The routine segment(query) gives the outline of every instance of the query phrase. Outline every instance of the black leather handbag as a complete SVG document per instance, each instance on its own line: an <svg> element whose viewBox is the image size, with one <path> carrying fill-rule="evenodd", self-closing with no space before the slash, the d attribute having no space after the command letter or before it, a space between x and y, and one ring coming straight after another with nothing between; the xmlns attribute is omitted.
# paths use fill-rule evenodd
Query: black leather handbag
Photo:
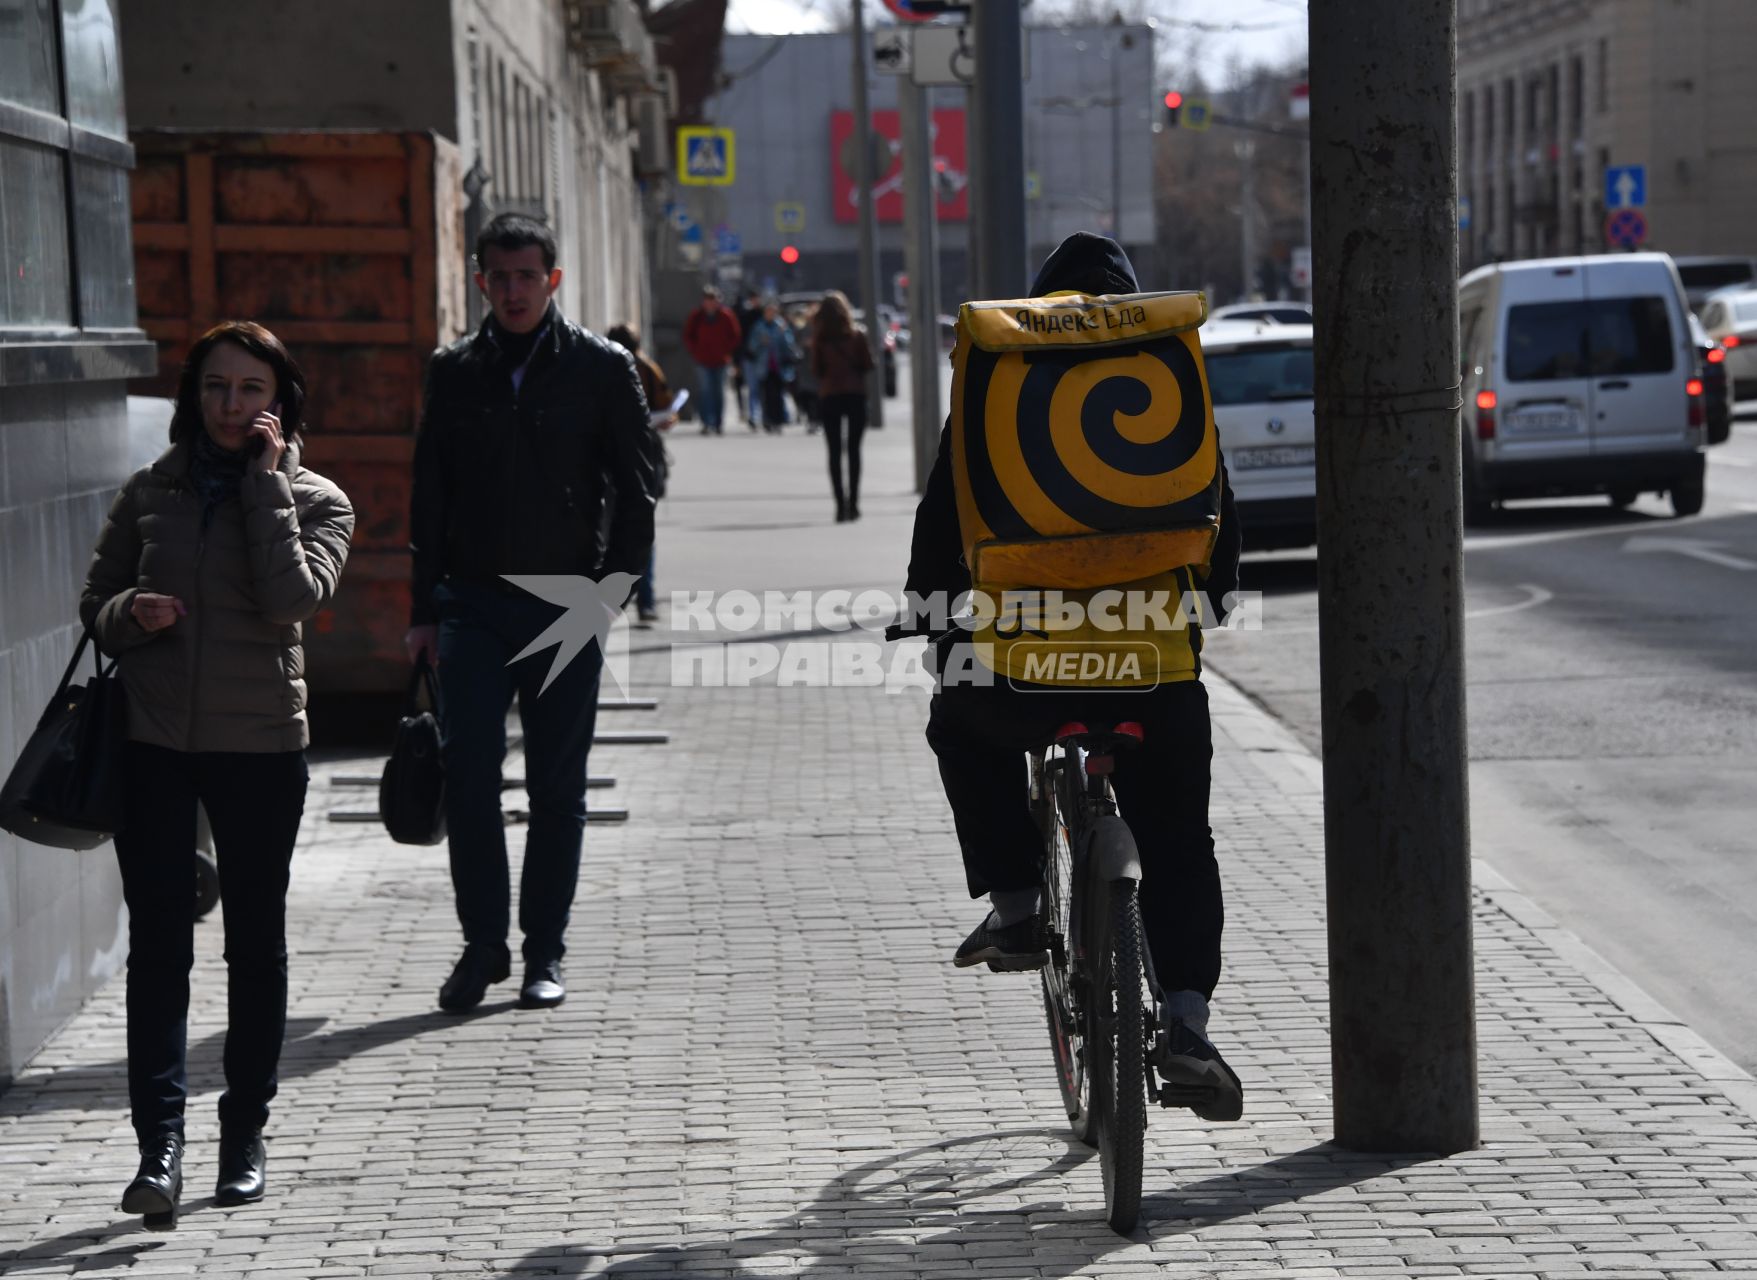
<svg viewBox="0 0 1757 1280"><path fill-rule="evenodd" d="M440 752L440 701L435 675L423 651L411 675L403 713L396 731L392 752L383 769L379 789L380 815L388 833L398 844L433 845L445 840L447 834L444 803L444 770ZM420 710L419 697L425 686L429 710Z"/></svg>
<svg viewBox="0 0 1757 1280"><path fill-rule="evenodd" d="M51 847L79 850L94 848L123 828L125 802L123 753L127 736L125 695L113 661L105 667L89 629L82 636L53 696L0 790L0 827L23 839ZM70 683L87 644L93 645L94 678L79 686Z"/></svg>

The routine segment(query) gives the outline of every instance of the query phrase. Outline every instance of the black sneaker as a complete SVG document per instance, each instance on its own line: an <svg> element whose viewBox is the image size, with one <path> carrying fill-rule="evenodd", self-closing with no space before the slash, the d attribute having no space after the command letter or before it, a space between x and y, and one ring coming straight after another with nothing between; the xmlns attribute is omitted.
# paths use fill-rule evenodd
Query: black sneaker
<svg viewBox="0 0 1757 1280"><path fill-rule="evenodd" d="M1163 1081L1161 1092L1161 1105L1187 1107L1204 1120L1219 1122L1239 1120L1242 1114L1242 1087L1238 1077L1208 1040L1192 1030L1180 1018L1171 1018L1156 1038L1151 1060Z"/></svg>
<svg viewBox="0 0 1757 1280"><path fill-rule="evenodd" d="M953 964L966 968L985 961L993 972L1031 971L1043 968L1050 960L1047 926L1042 914L1035 914L1006 927L994 926L991 912L956 951Z"/></svg>

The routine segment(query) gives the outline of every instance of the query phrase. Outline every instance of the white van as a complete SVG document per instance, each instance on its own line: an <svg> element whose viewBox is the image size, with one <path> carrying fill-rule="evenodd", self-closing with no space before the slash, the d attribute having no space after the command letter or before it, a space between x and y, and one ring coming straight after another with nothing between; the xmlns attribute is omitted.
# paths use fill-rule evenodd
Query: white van
<svg viewBox="0 0 1757 1280"><path fill-rule="evenodd" d="M1466 519L1480 519L1502 498L1605 493L1620 507L1644 492L1666 492L1678 516L1700 512L1704 498L1706 407L1679 279L1671 258L1658 252L1516 261L1477 269L1459 283Z"/></svg>
<svg viewBox="0 0 1757 1280"><path fill-rule="evenodd" d="M1313 403L1313 338L1310 324L1215 321L1201 329L1203 355L1215 420L1247 550L1305 546L1315 543L1315 423Z"/></svg>

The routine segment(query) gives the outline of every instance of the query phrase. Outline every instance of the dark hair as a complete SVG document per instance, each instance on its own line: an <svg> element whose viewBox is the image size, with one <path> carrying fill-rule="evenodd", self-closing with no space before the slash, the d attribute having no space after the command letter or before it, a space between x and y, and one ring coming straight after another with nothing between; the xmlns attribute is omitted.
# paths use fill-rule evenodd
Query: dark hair
<svg viewBox="0 0 1757 1280"><path fill-rule="evenodd" d="M620 323L608 329L605 334L606 339L622 346L632 353L638 353L640 348L640 338L638 330L632 323Z"/></svg>
<svg viewBox="0 0 1757 1280"><path fill-rule="evenodd" d="M551 229L543 222L526 214L507 212L495 216L478 234L474 248L474 260L479 269L484 268L485 253L490 246L512 251L531 246L541 249L545 270L553 271L558 257L557 243Z"/></svg>
<svg viewBox="0 0 1757 1280"><path fill-rule="evenodd" d="M172 444L195 438L205 429L200 405L202 368L208 355L221 343L230 343L271 366L275 380L275 400L279 403L283 437L290 441L302 431L306 393L303 373L279 339L265 327L248 321L224 321L208 330L191 346L180 374L170 434Z"/></svg>
<svg viewBox="0 0 1757 1280"><path fill-rule="evenodd" d="M855 333L858 327L853 323L850 305L845 295L839 290L828 290L813 311L812 318L813 331L816 338L835 340Z"/></svg>

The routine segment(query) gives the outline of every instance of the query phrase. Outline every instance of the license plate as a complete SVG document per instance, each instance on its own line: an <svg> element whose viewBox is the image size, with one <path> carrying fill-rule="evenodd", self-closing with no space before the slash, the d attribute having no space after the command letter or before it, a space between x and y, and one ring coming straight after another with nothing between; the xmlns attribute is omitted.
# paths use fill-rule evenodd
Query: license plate
<svg viewBox="0 0 1757 1280"><path fill-rule="evenodd" d="M1577 434L1580 430L1580 418L1578 413L1571 409L1525 410L1509 414L1505 425L1508 434L1523 436L1553 436Z"/></svg>
<svg viewBox="0 0 1757 1280"><path fill-rule="evenodd" d="M1232 469L1243 470L1311 465L1315 462L1315 445L1285 445L1281 446L1251 447L1237 449L1226 456L1227 463Z"/></svg>

